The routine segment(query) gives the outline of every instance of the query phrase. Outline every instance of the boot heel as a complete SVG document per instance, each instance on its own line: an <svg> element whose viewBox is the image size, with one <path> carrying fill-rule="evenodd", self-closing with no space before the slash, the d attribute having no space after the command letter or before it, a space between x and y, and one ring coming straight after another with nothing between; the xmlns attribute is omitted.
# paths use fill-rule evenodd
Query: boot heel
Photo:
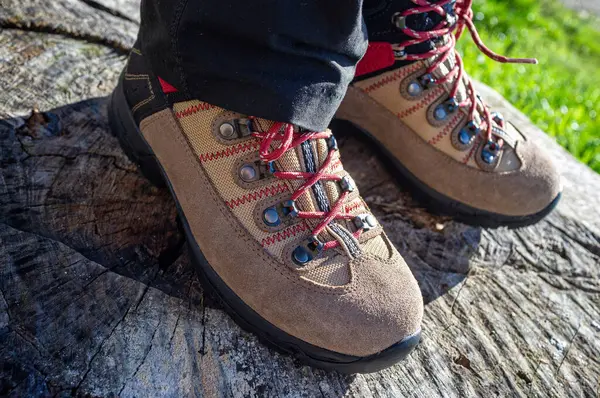
<svg viewBox="0 0 600 398"><path fill-rule="evenodd" d="M157 187L166 187L159 163L154 155L152 150L146 142L136 124L129 108L123 89L120 78L119 83L109 98L108 111L109 123L113 135L117 137L122 148L125 153L132 162L136 164L142 173L151 183Z"/></svg>

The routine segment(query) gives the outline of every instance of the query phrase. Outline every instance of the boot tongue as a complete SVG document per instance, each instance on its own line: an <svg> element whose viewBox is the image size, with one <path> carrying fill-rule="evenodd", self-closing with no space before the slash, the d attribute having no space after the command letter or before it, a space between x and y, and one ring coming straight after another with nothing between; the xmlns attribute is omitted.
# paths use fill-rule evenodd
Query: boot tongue
<svg viewBox="0 0 600 398"><path fill-rule="evenodd" d="M312 139L305 142L294 148L290 148L275 162L277 170L292 172L307 172L314 173L319 171L329 152L329 148L326 139ZM321 211L328 212L339 197L340 193L339 185L335 182L331 181L320 181L300 196L297 201L298 210L312 212ZM331 164L326 173L333 173L343 170L339 161L339 152L334 152ZM254 120L259 131L266 131L272 126L274 122L258 118ZM306 180L285 180L290 187L292 192L304 184ZM306 220L313 228L322 220L316 219ZM279 145L279 141L275 141L271 146L274 148Z"/></svg>
<svg viewBox="0 0 600 398"><path fill-rule="evenodd" d="M286 151L276 162L276 169L282 171L298 171L315 173L320 170L330 153L330 143L325 139L312 139ZM382 234L376 235L367 241L364 248L360 247L349 230L347 222L342 220L332 221L329 227L318 237L324 241L329 241L333 239L343 242L349 255L354 258L362 252L371 253L383 258L388 258L391 254ZM342 190L338 182L321 180L314 185L299 197L296 204L300 211L308 211L329 212L342 194ZM368 212L362 200L357 194L345 203L344 211L355 215ZM340 157L339 151L334 151L331 155L332 157L326 169L326 174L337 174L341 176L346 176ZM272 121L261 119L255 119L259 131L265 131L273 125ZM291 193L304 184L305 180L285 180L290 188ZM322 219L308 219L304 221L313 229ZM329 259L339 258L339 254L331 253ZM322 266L319 272L325 272ZM280 144L275 142L273 148Z"/></svg>

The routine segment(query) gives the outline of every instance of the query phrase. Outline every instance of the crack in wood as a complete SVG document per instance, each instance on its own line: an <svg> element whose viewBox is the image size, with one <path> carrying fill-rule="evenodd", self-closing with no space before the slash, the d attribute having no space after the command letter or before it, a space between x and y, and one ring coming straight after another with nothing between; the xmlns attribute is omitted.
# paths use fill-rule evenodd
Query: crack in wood
<svg viewBox="0 0 600 398"><path fill-rule="evenodd" d="M75 388L74 391L76 392L80 390L81 386L85 380L92 369L93 362L97 356L101 351L104 345L112 336L117 328L125 319L129 313L129 312L133 305L130 305L121 318L120 318L112 329L107 337L103 339L95 353L92 356L88 364L87 369L82 378Z"/></svg>
<svg viewBox="0 0 600 398"><path fill-rule="evenodd" d="M145 362L149 353L152 350L154 338L162 322L162 318L158 323L153 332L150 339L150 343L148 347L145 351L144 355L142 359L136 368L131 377L128 378L124 383L117 396L122 396L123 391L127 385L130 381L134 380L137 374Z"/></svg>
<svg viewBox="0 0 600 398"><path fill-rule="evenodd" d="M555 372L555 376L556 378L559 374L560 370L573 344L575 339L578 335L582 324L582 322L580 322L575 332L569 342L564 352L564 354Z"/></svg>
<svg viewBox="0 0 600 398"><path fill-rule="evenodd" d="M60 35L67 38L83 41L90 43L102 45L109 48L119 55L128 55L132 47L125 46L116 40L110 39L99 35L95 35L87 33L81 33L72 31L60 26L54 26L34 21L29 21L25 22L13 20L0 20L0 28L5 29L11 29L32 32Z"/></svg>
<svg viewBox="0 0 600 398"><path fill-rule="evenodd" d="M97 10L108 13L114 16L139 25L138 21L126 15L115 9L110 8L94 0L78 0Z"/></svg>

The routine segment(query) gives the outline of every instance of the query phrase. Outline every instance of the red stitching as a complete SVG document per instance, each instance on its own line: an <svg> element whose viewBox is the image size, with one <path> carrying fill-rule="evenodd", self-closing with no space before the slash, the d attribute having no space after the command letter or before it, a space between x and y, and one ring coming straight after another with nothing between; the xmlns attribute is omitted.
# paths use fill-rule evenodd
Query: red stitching
<svg viewBox="0 0 600 398"><path fill-rule="evenodd" d="M210 153L204 154L199 155L201 162L204 162L218 159L224 157L228 157L236 154L245 152L249 150L257 149L260 145L260 141L255 140L255 141L243 144L239 144L233 147L228 147L227 149L217 152Z"/></svg>
<svg viewBox="0 0 600 398"><path fill-rule="evenodd" d="M430 101L438 96L442 93L443 89L434 90L426 96L418 103L409 108L402 111L397 114L397 117L401 119L413 113L427 105Z"/></svg>
<svg viewBox="0 0 600 398"><path fill-rule="evenodd" d="M355 202L345 206L345 212L348 213L349 213L363 206L363 202L360 200L356 201Z"/></svg>
<svg viewBox="0 0 600 398"><path fill-rule="evenodd" d="M428 141L429 144L436 145L444 136L448 134L448 132L454 128L456 123L462 116L462 114L458 113L445 127L444 129L435 136Z"/></svg>
<svg viewBox="0 0 600 398"><path fill-rule="evenodd" d="M263 247L268 246L277 242L280 242L298 234L299 233L304 231L309 228L306 223L302 223L281 231L276 234L263 239L261 243Z"/></svg>
<svg viewBox="0 0 600 398"><path fill-rule="evenodd" d="M332 171L336 171L335 170L342 165L341 160L342 159L336 159L338 160L331 161L333 162L329 165L328 170Z"/></svg>
<svg viewBox="0 0 600 398"><path fill-rule="evenodd" d="M381 88L386 85L404 77L412 73L420 68L420 65L415 64L410 68L406 69L402 68L398 70L391 75L389 75L378 81L362 89L366 94L377 89Z"/></svg>
<svg viewBox="0 0 600 398"><path fill-rule="evenodd" d="M191 106L182 111L176 112L176 117L178 118L182 118L191 115L200 111L203 111L212 109L216 107L217 106L213 105L203 102L200 103L196 105Z"/></svg>
<svg viewBox="0 0 600 398"><path fill-rule="evenodd" d="M266 187L258 191L244 195L236 199L230 201L226 201L226 204L232 209L243 204L251 202L261 198L271 196L288 191L288 187L284 184L279 184L275 186Z"/></svg>

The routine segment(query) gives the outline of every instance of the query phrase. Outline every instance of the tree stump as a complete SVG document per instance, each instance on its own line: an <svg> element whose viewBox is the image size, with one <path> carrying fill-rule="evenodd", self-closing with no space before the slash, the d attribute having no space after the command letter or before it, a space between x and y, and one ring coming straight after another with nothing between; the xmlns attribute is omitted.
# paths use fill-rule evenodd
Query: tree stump
<svg viewBox="0 0 600 398"><path fill-rule="evenodd" d="M598 396L600 379L600 176L575 160L490 88L480 85L483 95L498 109L524 126L523 130L553 154L564 178L563 201L549 217L531 228L485 230L426 213L384 168L372 148L350 135L340 139L343 162L355 178L365 198L418 279L426 302L422 342L404 363L375 374L347 376L306 367L264 346L252 335L241 330L209 296L205 296L189 264L185 240L178 229L175 206L167 191L152 187L126 157L108 128L105 99L115 84L137 32L138 6L135 0L55 0L47 3L30 0L2 0L0 11L0 165L0 396L245 397L537 396Z"/></svg>

